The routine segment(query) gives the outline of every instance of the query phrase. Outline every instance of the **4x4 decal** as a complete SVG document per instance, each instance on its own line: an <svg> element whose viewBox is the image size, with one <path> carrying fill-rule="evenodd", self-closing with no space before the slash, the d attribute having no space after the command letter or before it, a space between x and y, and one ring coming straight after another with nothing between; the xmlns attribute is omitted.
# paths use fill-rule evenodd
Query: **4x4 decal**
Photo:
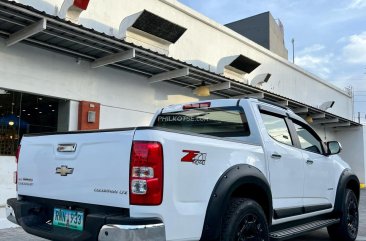
<svg viewBox="0 0 366 241"><path fill-rule="evenodd" d="M205 165L206 161L206 159L207 153L201 153L200 151L190 150L183 150L184 153L188 153L186 155L182 157L181 162L190 162L197 165Z"/></svg>

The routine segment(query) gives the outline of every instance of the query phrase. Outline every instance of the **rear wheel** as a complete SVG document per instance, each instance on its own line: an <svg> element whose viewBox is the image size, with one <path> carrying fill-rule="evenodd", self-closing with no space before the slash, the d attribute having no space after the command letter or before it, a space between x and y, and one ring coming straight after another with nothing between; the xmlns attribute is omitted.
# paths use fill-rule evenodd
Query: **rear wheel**
<svg viewBox="0 0 366 241"><path fill-rule="evenodd" d="M352 241L356 240L358 232L359 218L358 204L356 196L352 190L346 188L346 193L342 209L342 212L339 223L328 227L328 232L332 240L341 241Z"/></svg>
<svg viewBox="0 0 366 241"><path fill-rule="evenodd" d="M221 241L269 241L268 230L268 226L266 218L262 208L258 203L253 200L249 199L241 198L234 198L231 202L226 212L225 217L223 221L223 227L221 235Z"/></svg>

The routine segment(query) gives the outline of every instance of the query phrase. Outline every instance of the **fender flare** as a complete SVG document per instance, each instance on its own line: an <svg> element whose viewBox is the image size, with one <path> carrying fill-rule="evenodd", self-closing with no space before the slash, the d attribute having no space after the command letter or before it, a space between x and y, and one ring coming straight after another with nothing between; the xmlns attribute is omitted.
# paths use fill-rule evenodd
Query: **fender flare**
<svg viewBox="0 0 366 241"><path fill-rule="evenodd" d="M273 213L272 195L269 183L264 175L260 170L253 166L245 164L239 164L231 167L221 175L214 188L208 204L202 233L201 240L219 240L222 224L222 219L225 214L227 205L229 204L231 195L242 185L252 185L256 186L265 192L266 200L268 204L268 213L266 213L268 221L268 225L271 225Z"/></svg>
<svg viewBox="0 0 366 241"><path fill-rule="evenodd" d="M356 184L358 189L357 190L355 194L359 203L360 193L360 183L358 177L349 169L345 169L340 176L338 183L335 201L334 209L334 213L338 214L342 212L342 210L344 202L343 202L346 192L347 185L351 182L357 183Z"/></svg>

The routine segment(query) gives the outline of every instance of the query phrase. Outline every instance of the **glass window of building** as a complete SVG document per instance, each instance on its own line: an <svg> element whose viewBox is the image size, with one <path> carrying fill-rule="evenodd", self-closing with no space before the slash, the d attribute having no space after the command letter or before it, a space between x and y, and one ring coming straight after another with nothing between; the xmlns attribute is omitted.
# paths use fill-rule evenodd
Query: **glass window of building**
<svg viewBox="0 0 366 241"><path fill-rule="evenodd" d="M58 104L60 100L42 96L0 89L0 155L15 155L16 149L20 142L21 138L24 134L48 132L53 132L57 131L58 109Z"/></svg>

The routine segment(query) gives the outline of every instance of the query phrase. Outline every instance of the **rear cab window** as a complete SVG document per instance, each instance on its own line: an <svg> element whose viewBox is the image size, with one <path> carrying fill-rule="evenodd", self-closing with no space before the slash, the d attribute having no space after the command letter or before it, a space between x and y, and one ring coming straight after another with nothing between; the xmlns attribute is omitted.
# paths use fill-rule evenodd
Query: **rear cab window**
<svg viewBox="0 0 366 241"><path fill-rule="evenodd" d="M237 106L233 107L227 107L205 108L190 109L176 112L164 113L158 115L153 126L163 128L180 131L190 132L218 137L238 139L237 138L250 136L250 130L246 116L242 108Z"/></svg>

